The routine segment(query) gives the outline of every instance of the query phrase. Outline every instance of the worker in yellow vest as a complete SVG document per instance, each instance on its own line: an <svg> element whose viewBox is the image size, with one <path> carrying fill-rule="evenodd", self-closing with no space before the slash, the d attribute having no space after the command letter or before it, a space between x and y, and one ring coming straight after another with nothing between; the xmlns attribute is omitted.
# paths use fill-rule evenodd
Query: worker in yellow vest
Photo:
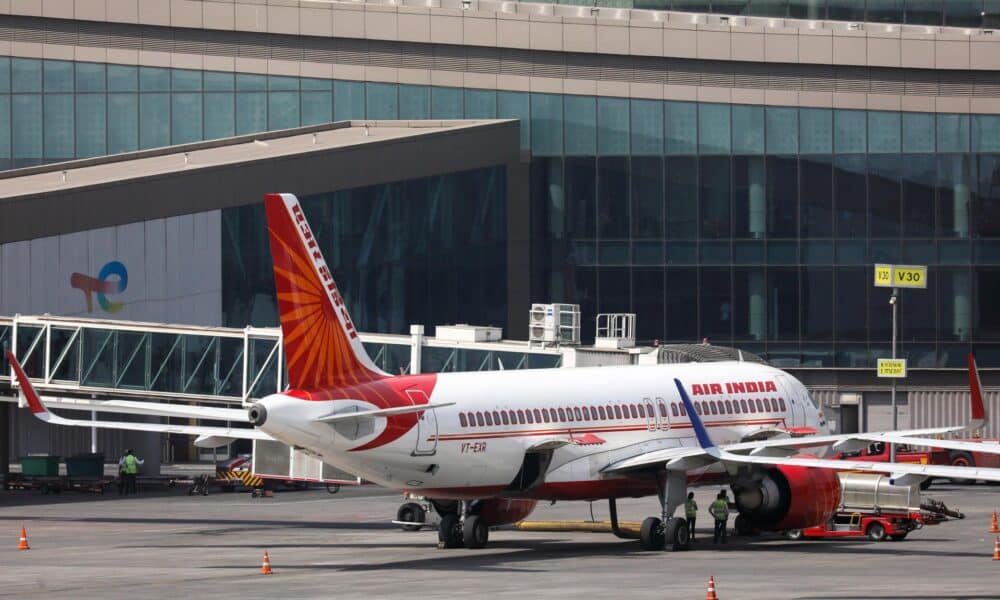
<svg viewBox="0 0 1000 600"><path fill-rule="evenodd" d="M685 514L688 524L689 538L691 542L695 541L695 526L698 508L698 506L694 498L693 492L689 492L685 504Z"/></svg>
<svg viewBox="0 0 1000 600"><path fill-rule="evenodd" d="M124 483L124 492L126 495L130 493L137 494L137 479L138 467L144 463L144 460L137 458L134 454L132 449L128 449L119 462L119 471Z"/></svg>
<svg viewBox="0 0 1000 600"><path fill-rule="evenodd" d="M725 490L721 490L709 508L709 512L713 516L715 524L713 539L714 543L718 543L720 539L724 545L727 541L727 524L729 513L728 498Z"/></svg>

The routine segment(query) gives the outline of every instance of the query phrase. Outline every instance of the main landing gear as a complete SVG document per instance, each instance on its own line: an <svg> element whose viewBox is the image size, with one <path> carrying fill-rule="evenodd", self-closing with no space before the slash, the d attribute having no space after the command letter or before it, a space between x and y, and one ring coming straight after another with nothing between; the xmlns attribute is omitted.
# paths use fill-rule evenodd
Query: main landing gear
<svg viewBox="0 0 1000 600"><path fill-rule="evenodd" d="M439 548L451 549L465 547L471 549L481 549L487 545L489 534L489 527L478 514L478 501L468 502L463 501L445 509L442 514L438 529ZM435 507L440 511L441 507Z"/></svg>
<svg viewBox="0 0 1000 600"><path fill-rule="evenodd" d="M689 549L690 545L690 534L686 519L672 516L676 509L684 503L686 491L686 475L684 471L667 471L657 474L660 501L662 509L661 518L649 517L643 521L640 531L640 545L645 550L658 550L681 551Z"/></svg>

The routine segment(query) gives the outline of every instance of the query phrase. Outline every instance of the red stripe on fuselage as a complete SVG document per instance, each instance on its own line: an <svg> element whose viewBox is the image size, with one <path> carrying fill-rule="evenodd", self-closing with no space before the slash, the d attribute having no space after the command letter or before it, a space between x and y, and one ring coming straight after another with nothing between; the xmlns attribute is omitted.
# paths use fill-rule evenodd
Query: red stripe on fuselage
<svg viewBox="0 0 1000 600"><path fill-rule="evenodd" d="M691 423L679 423L671 425L669 429L651 429L644 425L606 426L575 428L553 428L542 430L517 430L509 431L454 434L448 434L437 436L437 441L456 441L472 439L489 439L509 437L531 437L545 435L552 435L586 433L611 433L640 431L665 432L676 429L692 429ZM730 421L706 423L707 427L745 426L760 425L777 425L782 423L783 419L778 418L766 419Z"/></svg>

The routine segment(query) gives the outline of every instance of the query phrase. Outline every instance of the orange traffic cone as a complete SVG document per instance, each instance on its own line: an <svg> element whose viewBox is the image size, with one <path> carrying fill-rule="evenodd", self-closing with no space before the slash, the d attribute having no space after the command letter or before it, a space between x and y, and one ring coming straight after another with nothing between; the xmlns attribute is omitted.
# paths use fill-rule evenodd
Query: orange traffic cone
<svg viewBox="0 0 1000 600"><path fill-rule="evenodd" d="M714 576L710 575L707 586L707 592L705 600L719 600L715 590Z"/></svg>
<svg viewBox="0 0 1000 600"><path fill-rule="evenodd" d="M995 541L994 551L993 556L993 561L1000 561L1000 536L998 536Z"/></svg>
<svg viewBox="0 0 1000 600"><path fill-rule="evenodd" d="M997 511L993 511L991 527L989 531L991 533L1000 533L1000 524L998 524L998 515Z"/></svg>
<svg viewBox="0 0 1000 600"><path fill-rule="evenodd" d="M26 550L30 549L27 539L26 531L23 525L21 529L18 550Z"/></svg>
<svg viewBox="0 0 1000 600"><path fill-rule="evenodd" d="M272 574L273 572L270 565L268 553L265 549L264 554L263 561L261 570L261 574Z"/></svg>

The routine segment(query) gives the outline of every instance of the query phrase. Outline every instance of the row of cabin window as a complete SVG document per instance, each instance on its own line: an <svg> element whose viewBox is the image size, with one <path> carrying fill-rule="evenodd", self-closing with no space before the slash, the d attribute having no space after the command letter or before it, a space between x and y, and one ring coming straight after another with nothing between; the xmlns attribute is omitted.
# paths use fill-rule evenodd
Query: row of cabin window
<svg viewBox="0 0 1000 600"><path fill-rule="evenodd" d="M591 406L548 409L505 410L459 413L459 420L462 427L529 424L618 419L628 419L655 418L653 404L631 404L629 405ZM748 400L703 401L694 403L696 410L701 414L730 414L770 412L785 411L784 399L762 398ZM686 416L686 410L682 404L670 403L670 413L673 417ZM662 401L658 403L660 416L666 418L668 409Z"/></svg>

